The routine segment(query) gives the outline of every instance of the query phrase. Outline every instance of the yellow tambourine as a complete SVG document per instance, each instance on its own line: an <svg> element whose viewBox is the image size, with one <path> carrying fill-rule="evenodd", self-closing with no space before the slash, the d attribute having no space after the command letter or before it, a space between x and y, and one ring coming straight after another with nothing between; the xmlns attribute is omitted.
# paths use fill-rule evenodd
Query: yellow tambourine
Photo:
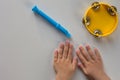
<svg viewBox="0 0 120 80"><path fill-rule="evenodd" d="M97 37L103 37L111 34L116 28L118 24L118 17L117 10L115 6L111 6L107 4L100 2L94 2L88 9L85 14L83 18L83 23L87 29L90 33Z"/></svg>

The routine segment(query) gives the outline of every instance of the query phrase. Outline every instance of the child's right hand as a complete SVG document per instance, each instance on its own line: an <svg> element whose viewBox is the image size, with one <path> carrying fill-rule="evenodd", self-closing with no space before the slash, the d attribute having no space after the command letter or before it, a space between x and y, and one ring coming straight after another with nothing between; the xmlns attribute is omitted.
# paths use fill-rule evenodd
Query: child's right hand
<svg viewBox="0 0 120 80"><path fill-rule="evenodd" d="M103 65L102 59L98 50L95 48L93 52L89 45L87 45L86 47L86 51L82 46L79 46L76 52L76 53L79 58L81 62L81 63L78 64L78 66L82 69L83 73L89 77L90 78L94 80L110 80L110 79L107 75L104 70Z"/></svg>

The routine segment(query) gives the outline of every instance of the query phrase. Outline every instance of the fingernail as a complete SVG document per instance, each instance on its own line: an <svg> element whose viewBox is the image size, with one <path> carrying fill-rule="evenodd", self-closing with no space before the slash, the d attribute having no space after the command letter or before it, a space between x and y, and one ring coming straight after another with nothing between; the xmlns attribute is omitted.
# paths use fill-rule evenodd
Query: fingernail
<svg viewBox="0 0 120 80"><path fill-rule="evenodd" d="M54 49L56 50L53 52L57 53L58 51L58 49Z"/></svg>
<svg viewBox="0 0 120 80"><path fill-rule="evenodd" d="M80 44L79 49L82 49L84 47L81 45Z"/></svg>
<svg viewBox="0 0 120 80"><path fill-rule="evenodd" d="M86 48L89 49L90 47L90 45L86 45Z"/></svg>
<svg viewBox="0 0 120 80"><path fill-rule="evenodd" d="M67 39L66 42L67 43L70 41Z"/></svg>

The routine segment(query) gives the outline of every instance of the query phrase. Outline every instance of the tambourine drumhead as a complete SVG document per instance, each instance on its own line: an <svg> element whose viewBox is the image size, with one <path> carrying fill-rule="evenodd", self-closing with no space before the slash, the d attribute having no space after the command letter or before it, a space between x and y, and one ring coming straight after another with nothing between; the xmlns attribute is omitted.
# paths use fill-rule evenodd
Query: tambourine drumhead
<svg viewBox="0 0 120 80"><path fill-rule="evenodd" d="M101 3L98 4L98 1L97 4L95 4L93 3L91 7L89 7L85 14L84 19L83 17L84 23L88 31L92 34L98 37L101 36L106 36L110 34L116 29L118 22L118 15L116 9L117 8L114 8L111 6L107 4Z"/></svg>

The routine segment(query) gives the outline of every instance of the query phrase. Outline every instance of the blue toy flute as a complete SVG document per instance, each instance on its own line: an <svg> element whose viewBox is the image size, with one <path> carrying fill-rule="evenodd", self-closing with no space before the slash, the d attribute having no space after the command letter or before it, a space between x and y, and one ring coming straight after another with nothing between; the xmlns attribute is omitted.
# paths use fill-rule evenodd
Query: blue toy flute
<svg viewBox="0 0 120 80"><path fill-rule="evenodd" d="M61 25L54 20L50 17L44 13L44 12L37 8L37 6L34 6L32 9L32 11L36 13L41 16L54 26L55 28L59 30L63 33L69 38L71 38L71 35L67 29L66 29Z"/></svg>

